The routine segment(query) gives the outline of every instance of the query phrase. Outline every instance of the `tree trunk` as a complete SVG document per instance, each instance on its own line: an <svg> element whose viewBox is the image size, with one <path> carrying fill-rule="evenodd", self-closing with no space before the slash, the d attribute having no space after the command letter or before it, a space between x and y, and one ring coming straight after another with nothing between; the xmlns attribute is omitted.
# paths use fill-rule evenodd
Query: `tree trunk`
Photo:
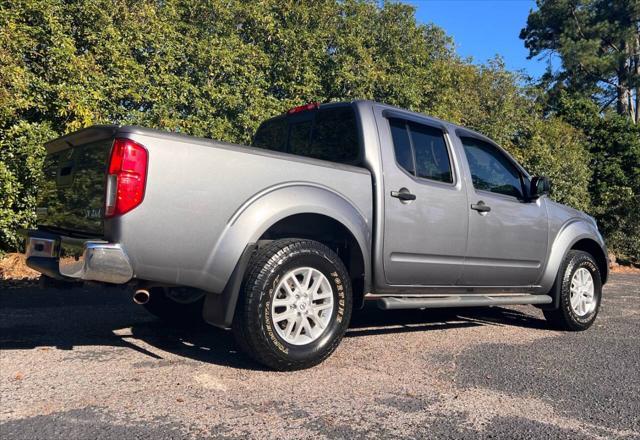
<svg viewBox="0 0 640 440"><path fill-rule="evenodd" d="M619 81L617 88L617 104L616 108L619 115L626 116L628 117L630 114L629 107L630 97L630 93L629 88L622 86Z"/></svg>
<svg viewBox="0 0 640 440"><path fill-rule="evenodd" d="M637 124L639 111L638 104L639 104L638 87L633 88L629 87L640 77L640 32L627 45L623 40L620 45L627 59L620 60L617 71L617 77L618 81L617 88L617 114L627 117L633 122Z"/></svg>
<svg viewBox="0 0 640 440"><path fill-rule="evenodd" d="M640 87L636 87L636 109L635 113L633 117L633 122L637 124L640 123Z"/></svg>
<svg viewBox="0 0 640 440"><path fill-rule="evenodd" d="M638 82L640 79L640 23L638 23L638 32L636 35L636 41L634 53L633 58L631 61L632 65L635 70L632 77ZM636 124L640 124L640 87L636 86L636 108L634 113L632 116L633 120Z"/></svg>
<svg viewBox="0 0 640 440"><path fill-rule="evenodd" d="M628 76L627 57L619 60L617 71L617 86L616 90L617 96L617 103L616 110L619 115L629 117L629 99ZM625 41L621 41L620 46L625 55L629 54L627 49L632 48L630 44L628 48L625 48Z"/></svg>

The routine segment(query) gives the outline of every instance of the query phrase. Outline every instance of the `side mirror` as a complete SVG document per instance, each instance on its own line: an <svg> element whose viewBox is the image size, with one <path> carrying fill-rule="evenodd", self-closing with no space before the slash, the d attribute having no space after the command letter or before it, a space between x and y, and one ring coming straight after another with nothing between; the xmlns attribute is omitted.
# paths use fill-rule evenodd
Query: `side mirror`
<svg viewBox="0 0 640 440"><path fill-rule="evenodd" d="M530 199L534 200L542 196L550 194L550 178L543 176L536 176L531 179L530 194Z"/></svg>

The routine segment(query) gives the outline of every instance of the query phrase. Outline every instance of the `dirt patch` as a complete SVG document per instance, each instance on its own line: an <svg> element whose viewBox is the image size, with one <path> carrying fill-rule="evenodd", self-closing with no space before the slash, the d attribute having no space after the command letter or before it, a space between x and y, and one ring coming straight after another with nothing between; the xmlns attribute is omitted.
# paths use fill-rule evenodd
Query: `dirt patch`
<svg viewBox="0 0 640 440"><path fill-rule="evenodd" d="M610 269L612 273L637 274L640 274L640 268L632 266L626 266L618 265L616 266L610 268Z"/></svg>
<svg viewBox="0 0 640 440"><path fill-rule="evenodd" d="M15 253L11 253L4 256L0 261L0 280L34 280L40 277L40 273L28 267L26 263L24 254Z"/></svg>
<svg viewBox="0 0 640 440"><path fill-rule="evenodd" d="M628 261L620 260L613 254L610 253L608 256L609 260L609 268L612 273L635 274L640 274L640 267Z"/></svg>

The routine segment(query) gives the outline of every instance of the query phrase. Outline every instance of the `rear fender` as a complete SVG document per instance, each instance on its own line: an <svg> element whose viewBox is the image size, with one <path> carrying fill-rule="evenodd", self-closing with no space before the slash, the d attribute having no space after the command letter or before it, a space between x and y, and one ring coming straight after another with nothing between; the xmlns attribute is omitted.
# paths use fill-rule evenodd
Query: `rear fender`
<svg viewBox="0 0 640 440"><path fill-rule="evenodd" d="M370 278L369 244L371 239L368 224L363 214L345 197L330 189L319 185L306 183L288 183L269 188L257 194L241 206L230 218L210 256L205 267L206 271L214 276L215 283L211 290L219 292L223 289L247 245L256 242L271 226L280 220L295 214L320 214L330 217L344 225L352 234L358 243L365 258L365 281ZM308 225L311 230L314 225Z"/></svg>
<svg viewBox="0 0 640 440"><path fill-rule="evenodd" d="M209 290L216 293L207 296L216 296L223 292L234 304L219 304L219 299L212 298L207 302L218 303L216 307L234 308L240 283L244 271L242 266L246 266L246 253L272 225L287 217L298 214L319 214L330 217L344 225L352 234L360 247L364 258L365 286L369 286L371 277L370 248L371 234L365 216L344 196L326 187L315 184L294 182L278 185L264 190L245 202L229 219L205 266L207 273L211 274L214 282ZM224 322L207 320L213 324L224 327L229 325L232 314L225 313ZM230 286L235 278L237 287Z"/></svg>

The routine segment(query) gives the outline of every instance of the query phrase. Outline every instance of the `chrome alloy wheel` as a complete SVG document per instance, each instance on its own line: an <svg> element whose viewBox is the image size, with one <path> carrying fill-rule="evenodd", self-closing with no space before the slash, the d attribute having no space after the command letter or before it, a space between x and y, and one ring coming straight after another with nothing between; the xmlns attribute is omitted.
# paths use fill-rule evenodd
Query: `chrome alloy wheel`
<svg viewBox="0 0 640 440"><path fill-rule="evenodd" d="M594 285L593 278L589 270L581 266L574 274L571 280L570 291L570 301L572 309L576 315L582 317L592 312L596 306L595 290Z"/></svg>
<svg viewBox="0 0 640 440"><path fill-rule="evenodd" d="M271 313L272 323L278 335L288 343L294 345L305 345L318 339L323 333L332 318L334 306L334 297L332 288L326 276L320 271L310 267L300 267L292 270L285 274L276 289L271 306Z"/></svg>

